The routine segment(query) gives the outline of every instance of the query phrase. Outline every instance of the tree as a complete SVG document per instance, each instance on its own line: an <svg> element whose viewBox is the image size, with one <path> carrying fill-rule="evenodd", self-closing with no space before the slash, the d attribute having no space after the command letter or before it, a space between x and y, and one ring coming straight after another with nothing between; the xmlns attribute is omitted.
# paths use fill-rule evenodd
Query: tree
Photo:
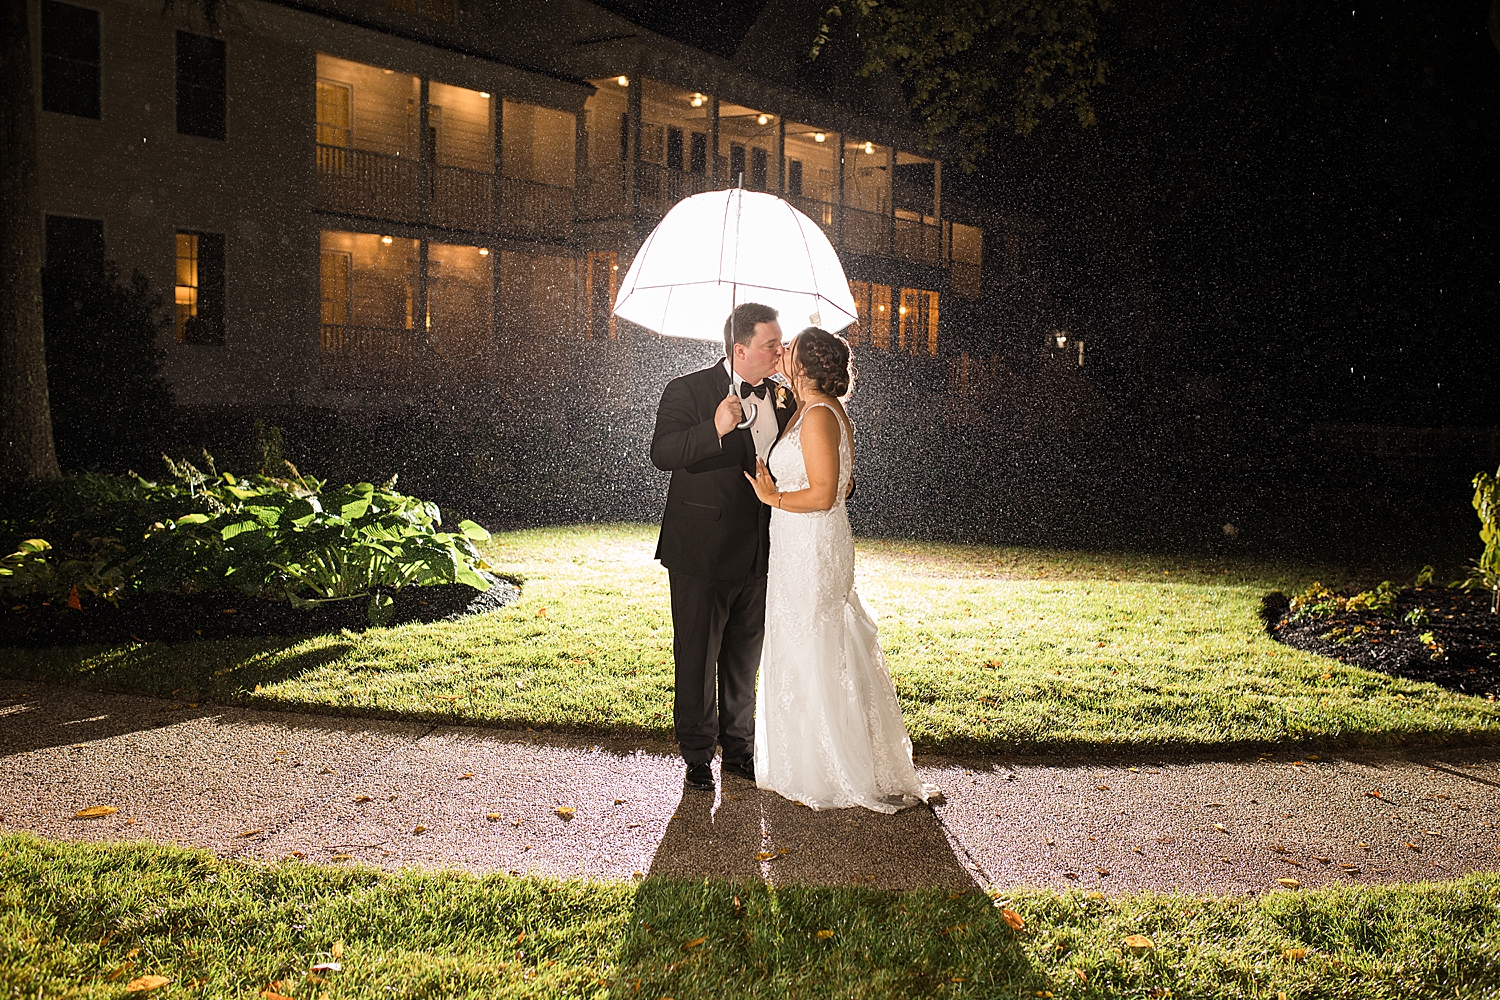
<svg viewBox="0 0 1500 1000"><path fill-rule="evenodd" d="M60 475L54 447L49 404L42 310L40 205L37 172L36 110L27 0L5 0L4 95L0 99L0 196L0 243L4 280L0 284L0 482L53 478Z"/></svg>
<svg viewBox="0 0 1500 1000"><path fill-rule="evenodd" d="M922 123L930 142L942 144L965 170L972 170L990 152L997 135L1012 132L1026 136L1055 109L1070 110L1083 125L1094 124L1093 90L1105 83L1108 65L1096 48L1099 15L1109 8L1109 0L853 0L846 6L829 6L811 52L815 59L846 16L864 45L864 76L892 69L904 83L911 112Z"/></svg>

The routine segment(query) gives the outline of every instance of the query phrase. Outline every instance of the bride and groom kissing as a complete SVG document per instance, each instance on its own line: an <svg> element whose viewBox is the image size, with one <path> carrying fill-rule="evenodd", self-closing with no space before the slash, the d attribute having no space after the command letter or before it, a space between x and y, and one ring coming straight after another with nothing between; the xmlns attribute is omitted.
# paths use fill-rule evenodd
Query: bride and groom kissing
<svg viewBox="0 0 1500 1000"><path fill-rule="evenodd" d="M858 806L886 813L929 800L937 791L920 783L912 764L911 745L881 650L873 615L855 590L853 540L845 503L852 490L853 432L843 402L852 380L848 342L815 326L804 329L784 349L777 311L764 304L739 304L725 324L725 339L733 335L733 374L728 360L670 381L660 399L651 446L652 463L671 476L656 557L669 572L675 660L674 724L690 790L713 790L712 757L722 748L722 770L817 810ZM741 428L747 408L753 415L748 427Z"/></svg>

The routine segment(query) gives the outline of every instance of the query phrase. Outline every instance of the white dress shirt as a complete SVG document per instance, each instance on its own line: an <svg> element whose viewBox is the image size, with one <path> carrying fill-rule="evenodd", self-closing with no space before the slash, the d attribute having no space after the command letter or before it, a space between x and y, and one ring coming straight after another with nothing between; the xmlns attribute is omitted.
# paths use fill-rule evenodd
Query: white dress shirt
<svg viewBox="0 0 1500 1000"><path fill-rule="evenodd" d="M764 399L754 395L743 397L742 404L748 413L749 404L753 402L756 406L755 418L749 429L752 435L758 460L767 460L771 449L778 437L779 427L775 412L775 383L772 383ZM731 380L738 394L739 383L744 379L737 379L731 371ZM723 363L726 370L730 370L727 358Z"/></svg>

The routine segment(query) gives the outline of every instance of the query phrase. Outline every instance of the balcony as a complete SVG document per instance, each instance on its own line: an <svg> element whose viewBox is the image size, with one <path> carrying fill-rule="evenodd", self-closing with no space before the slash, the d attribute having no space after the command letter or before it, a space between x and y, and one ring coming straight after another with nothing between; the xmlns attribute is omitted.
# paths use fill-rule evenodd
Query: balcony
<svg viewBox="0 0 1500 1000"><path fill-rule="evenodd" d="M923 218L906 218L898 214L894 220L894 251L897 258L936 267L942 263L942 227L937 221Z"/></svg>
<svg viewBox="0 0 1500 1000"><path fill-rule="evenodd" d="M638 178L640 207L643 213L656 216L664 215L678 202L693 195L713 189L715 185L707 175L641 162L639 166Z"/></svg>
<svg viewBox="0 0 1500 1000"><path fill-rule="evenodd" d="M493 231L494 174L487 172L451 166L432 166L431 171L431 191L429 205L429 220L432 224L456 230L487 233Z"/></svg>
<svg viewBox="0 0 1500 1000"><path fill-rule="evenodd" d="M402 328L323 324L321 328L320 349L320 369L325 384L342 388L377 388L373 383L404 379L411 376L416 366L418 357L425 351L425 344L419 344L416 331Z"/></svg>
<svg viewBox="0 0 1500 1000"><path fill-rule="evenodd" d="M534 240L558 242L570 239L572 235L575 210L574 189L511 177L502 177L501 182L501 206L500 231L509 236Z"/></svg>
<svg viewBox="0 0 1500 1000"><path fill-rule="evenodd" d="M418 196L420 169L418 162L402 157L337 146L319 144L316 149L319 205L325 209L349 215L408 222L422 222Z"/></svg>

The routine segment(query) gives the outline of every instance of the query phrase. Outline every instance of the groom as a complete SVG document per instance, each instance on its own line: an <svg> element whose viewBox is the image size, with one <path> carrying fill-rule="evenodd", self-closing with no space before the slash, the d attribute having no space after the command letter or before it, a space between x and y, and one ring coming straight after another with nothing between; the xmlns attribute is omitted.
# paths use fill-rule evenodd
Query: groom
<svg viewBox="0 0 1500 1000"><path fill-rule="evenodd" d="M656 556L669 571L674 637L675 677L674 722L689 789L714 789L711 761L717 745L723 748L723 771L754 781L754 714L756 678L764 632L770 508L759 502L744 473L755 474L757 457L764 460L795 409L789 398L781 407L776 385L768 381L782 355L782 334L774 308L748 302L737 307L725 325L726 340L733 326L734 383L726 361L669 382L659 403L651 450L652 464L671 476ZM747 429L736 428L745 418L742 398L756 404L754 423Z"/></svg>

